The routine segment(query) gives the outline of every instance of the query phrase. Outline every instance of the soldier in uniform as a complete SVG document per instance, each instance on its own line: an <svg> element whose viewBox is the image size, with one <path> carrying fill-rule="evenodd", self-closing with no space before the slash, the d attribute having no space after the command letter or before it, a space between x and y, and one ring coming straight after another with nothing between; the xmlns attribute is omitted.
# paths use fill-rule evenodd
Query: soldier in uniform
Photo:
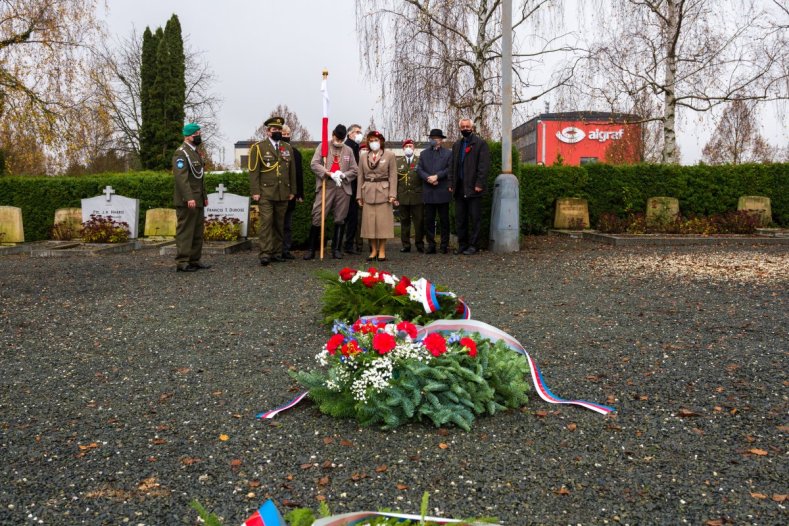
<svg viewBox="0 0 789 526"><path fill-rule="evenodd" d="M174 203L177 218L176 235L176 272L190 272L210 268L209 264L200 263L203 241L204 217L204 208L208 203L203 179L204 167L201 156L197 150L202 141L201 137L200 126L195 123L189 123L183 127L184 142L175 152L172 159L172 168L175 182L174 187Z"/></svg>
<svg viewBox="0 0 789 526"><path fill-rule="evenodd" d="M414 225L415 243L417 252L424 253L424 228L422 180L417 171L419 159L414 154L414 141L408 138L402 145L405 156L397 158L397 171L398 175L397 196L395 203L400 213L402 252L411 252L410 234L412 221Z"/></svg>
<svg viewBox="0 0 789 526"><path fill-rule="evenodd" d="M314 259L320 241L321 233L322 191L323 181L326 179L325 216L332 212L334 221L334 233L332 237L332 258L337 259L343 259L342 244L345 228L345 221L347 216L352 193L352 183L356 181L358 167L353 150L344 142L346 135L346 127L339 123L333 131L329 146L328 155L324 161L321 157L321 148L316 148L310 166L316 178L316 195L312 211L311 224L308 245L308 251L304 258L306 260Z"/></svg>
<svg viewBox="0 0 789 526"><path fill-rule="evenodd" d="M267 138L252 145L249 156L249 164L250 190L254 201L259 203L260 213L259 240L260 245L259 260L262 266L268 265L271 261L280 262L287 261L282 257L285 215L290 200L294 199L297 189L295 160L291 145L282 139L282 128L285 121L280 117L273 117L263 122L267 129Z"/></svg>

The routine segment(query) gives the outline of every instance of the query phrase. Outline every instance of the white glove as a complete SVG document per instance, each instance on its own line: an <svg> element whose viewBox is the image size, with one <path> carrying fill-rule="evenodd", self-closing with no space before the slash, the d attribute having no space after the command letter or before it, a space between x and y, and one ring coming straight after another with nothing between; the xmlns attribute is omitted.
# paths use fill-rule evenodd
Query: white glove
<svg viewBox="0 0 789 526"><path fill-rule="evenodd" d="M339 170L338 170L333 173L336 175L338 175L341 180L344 179L345 179L345 174Z"/></svg>
<svg viewBox="0 0 789 526"><path fill-rule="evenodd" d="M332 181L333 180L338 187L342 185L341 178L341 172L335 172L331 174Z"/></svg>

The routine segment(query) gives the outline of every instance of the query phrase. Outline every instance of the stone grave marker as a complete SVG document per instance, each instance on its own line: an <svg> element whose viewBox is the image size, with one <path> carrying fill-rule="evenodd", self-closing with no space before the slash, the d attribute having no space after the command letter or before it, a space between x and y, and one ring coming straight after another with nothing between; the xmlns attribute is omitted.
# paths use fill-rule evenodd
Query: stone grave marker
<svg viewBox="0 0 789 526"><path fill-rule="evenodd" d="M55 210L53 225L60 225L75 238L80 237L82 229L82 213L81 208L63 208Z"/></svg>
<svg viewBox="0 0 789 526"><path fill-rule="evenodd" d="M115 190L110 186L106 186L102 196L93 197L81 200L82 210L82 222L86 222L90 220L90 215L95 215L104 217L109 216L115 221L120 222L126 222L128 225L131 239L136 239L138 235L139 209L139 200L118 195L115 195Z"/></svg>
<svg viewBox="0 0 789 526"><path fill-rule="evenodd" d="M161 208L147 210L144 231L144 237L175 237L176 233L177 218L175 209Z"/></svg>
<svg viewBox="0 0 789 526"><path fill-rule="evenodd" d="M678 199L670 197L653 197L648 199L646 211L646 223L651 226L667 224L675 220L679 215L679 203Z"/></svg>
<svg viewBox="0 0 789 526"><path fill-rule="evenodd" d="M241 221L241 237L247 238L249 219L250 201L250 197L246 196L242 196L226 192L225 184L220 184L216 189L215 193L208 194L208 205L205 210L205 218L208 219L210 215L219 218L226 216L231 218L235 218Z"/></svg>
<svg viewBox="0 0 789 526"><path fill-rule="evenodd" d="M24 243L24 232L22 214L21 208L9 206L0 206L0 244L11 243Z"/></svg>
<svg viewBox="0 0 789 526"><path fill-rule="evenodd" d="M759 196L741 196L738 200L737 211L745 210L757 213L760 216L761 226L766 226L772 223L771 206L771 201L769 197Z"/></svg>
<svg viewBox="0 0 789 526"><path fill-rule="evenodd" d="M573 229L588 228L590 225L587 200L578 198L559 198L556 202L554 224L554 228L559 229Z"/></svg>

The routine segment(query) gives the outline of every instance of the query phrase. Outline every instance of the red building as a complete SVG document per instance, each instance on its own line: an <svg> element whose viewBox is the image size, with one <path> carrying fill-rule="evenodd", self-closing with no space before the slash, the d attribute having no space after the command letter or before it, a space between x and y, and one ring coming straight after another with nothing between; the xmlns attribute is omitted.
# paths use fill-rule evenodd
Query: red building
<svg viewBox="0 0 789 526"><path fill-rule="evenodd" d="M533 164L554 165L561 159L563 165L579 165L596 162L635 163L641 161L641 130L640 117L628 114L596 112L567 112L563 113L544 113L513 129L513 142L520 154L521 162Z"/></svg>

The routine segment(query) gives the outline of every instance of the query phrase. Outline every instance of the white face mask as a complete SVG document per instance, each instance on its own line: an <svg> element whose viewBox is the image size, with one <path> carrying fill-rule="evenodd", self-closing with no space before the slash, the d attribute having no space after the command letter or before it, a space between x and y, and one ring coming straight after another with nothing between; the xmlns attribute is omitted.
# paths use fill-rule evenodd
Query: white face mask
<svg viewBox="0 0 789 526"><path fill-rule="evenodd" d="M354 138L354 141L358 144L360 144L361 143L363 138L363 134L361 133L357 133Z"/></svg>
<svg viewBox="0 0 789 526"><path fill-rule="evenodd" d="M376 152L380 150L380 143L378 142L371 142L369 145L370 150L374 152Z"/></svg>
<svg viewBox="0 0 789 526"><path fill-rule="evenodd" d="M410 157L411 156L412 156L414 152L413 148L405 148L404 151L405 155Z"/></svg>

